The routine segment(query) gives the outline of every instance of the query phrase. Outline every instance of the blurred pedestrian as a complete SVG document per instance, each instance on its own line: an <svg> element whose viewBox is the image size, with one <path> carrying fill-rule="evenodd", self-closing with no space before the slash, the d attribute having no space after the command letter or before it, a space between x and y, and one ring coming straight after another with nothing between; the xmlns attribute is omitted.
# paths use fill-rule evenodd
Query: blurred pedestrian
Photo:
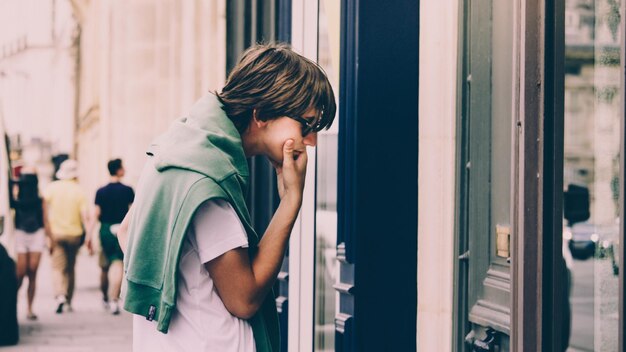
<svg viewBox="0 0 626 352"><path fill-rule="evenodd" d="M93 223L100 221L99 237L101 248L99 261L101 268L101 289L105 308L109 309L112 314L116 315L120 313L119 300L123 274L123 253L116 237L117 229L128 211L134 199L134 193L131 187L122 184L120 180L124 177L125 171L121 159L109 160L107 165L110 176L109 183L96 192L94 212L92 217ZM92 251L93 243L92 229L95 225L91 224L86 244L89 250Z"/></svg>
<svg viewBox="0 0 626 352"><path fill-rule="evenodd" d="M18 291L21 285L25 276L28 278L27 300L28 304L27 319L36 321L37 317L33 311L33 304L36 288L37 273L42 252L46 249L46 241L44 227L42 198L39 196L37 175L24 173L21 176L17 184L17 195L16 199L12 197L12 206L15 210L15 239L17 258L16 268L18 283Z"/></svg>
<svg viewBox="0 0 626 352"><path fill-rule="evenodd" d="M16 264L10 256L4 246L0 245L0 282L2 283L0 286L0 346L8 346L17 344L19 341L19 329L17 315L17 287Z"/></svg>
<svg viewBox="0 0 626 352"><path fill-rule="evenodd" d="M69 159L62 163L56 174L58 180L50 183L44 192L44 222L47 236L48 236L51 255L53 282L56 301L56 313L63 313L64 307L68 311L72 310L71 304L73 296L75 283L75 271L76 255L85 238L85 226L88 222L85 195L77 181L78 173L78 164L75 160Z"/></svg>
<svg viewBox="0 0 626 352"><path fill-rule="evenodd" d="M275 299L271 289L277 277L292 228L301 205L307 162L306 146L316 146L317 132L332 125L336 107L332 88L322 70L313 62L292 51L287 45L257 45L248 50L232 71L222 92L205 96L194 105L188 117L177 120L167 132L153 143L148 152L149 157L138 185L136 202L124 221L118 237L123 249L127 244L125 308L134 314L134 351L279 351L279 334ZM261 241L253 230L244 198L249 174L246 157L265 155L276 169L280 204Z"/></svg>

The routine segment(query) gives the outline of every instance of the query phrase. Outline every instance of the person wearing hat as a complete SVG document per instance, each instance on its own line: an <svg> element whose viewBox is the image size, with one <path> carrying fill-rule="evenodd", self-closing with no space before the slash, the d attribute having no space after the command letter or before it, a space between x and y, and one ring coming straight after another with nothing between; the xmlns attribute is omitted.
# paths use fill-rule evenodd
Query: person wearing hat
<svg viewBox="0 0 626 352"><path fill-rule="evenodd" d="M70 311L74 288L76 255L84 239L84 225L88 223L86 208L87 202L83 191L77 182L78 172L78 164L75 160L69 159L62 163L56 174L57 181L50 183L43 193L44 199L44 224L49 243L53 273L53 284L56 301L56 313L61 314L65 308Z"/></svg>

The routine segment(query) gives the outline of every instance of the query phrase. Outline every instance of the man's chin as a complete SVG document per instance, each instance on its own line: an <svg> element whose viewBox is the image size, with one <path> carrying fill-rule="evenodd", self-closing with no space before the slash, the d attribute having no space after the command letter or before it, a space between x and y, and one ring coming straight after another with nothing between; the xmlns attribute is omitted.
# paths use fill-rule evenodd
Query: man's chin
<svg viewBox="0 0 626 352"><path fill-rule="evenodd" d="M282 162L283 161L279 162L273 159L269 158L268 159L273 167L276 169L278 169L282 167Z"/></svg>

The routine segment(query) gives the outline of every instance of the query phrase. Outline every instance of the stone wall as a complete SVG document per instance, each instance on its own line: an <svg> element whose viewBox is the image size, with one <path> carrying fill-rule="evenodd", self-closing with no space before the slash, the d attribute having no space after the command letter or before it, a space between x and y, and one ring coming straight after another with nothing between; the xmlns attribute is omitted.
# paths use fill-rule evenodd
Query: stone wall
<svg viewBox="0 0 626 352"><path fill-rule="evenodd" d="M77 157L81 164L81 182L93 198L96 188L107 182L108 174L105 163L112 158L123 158L127 173L125 182L135 185L145 161L145 151L151 140L164 131L174 119L184 115L196 99L211 90L220 89L225 79L225 1L204 0L184 1L166 0L154 1L144 0L131 2L118 0L105 2L85 1L73 1L77 16L81 21L80 103L77 134Z"/></svg>

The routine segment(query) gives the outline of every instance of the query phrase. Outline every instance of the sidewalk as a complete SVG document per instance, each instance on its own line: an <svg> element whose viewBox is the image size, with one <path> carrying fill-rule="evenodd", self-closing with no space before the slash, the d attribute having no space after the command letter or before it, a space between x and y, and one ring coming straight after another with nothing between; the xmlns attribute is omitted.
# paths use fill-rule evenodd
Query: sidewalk
<svg viewBox="0 0 626 352"><path fill-rule="evenodd" d="M100 271L97 260L97 255L91 256L87 255L83 248L77 259L76 274L76 288L73 301L73 313L55 314L55 305L51 279L50 258L46 252L43 256L39 269L37 282L38 286L35 298L34 311L38 316L38 320L33 322L26 319L26 297L27 279L23 284L18 297L18 317L20 325L20 343L16 346L0 348L0 352L25 352L108 351L123 352L132 350L132 316L123 310L119 316L114 316L103 309L99 287L99 279Z"/></svg>

